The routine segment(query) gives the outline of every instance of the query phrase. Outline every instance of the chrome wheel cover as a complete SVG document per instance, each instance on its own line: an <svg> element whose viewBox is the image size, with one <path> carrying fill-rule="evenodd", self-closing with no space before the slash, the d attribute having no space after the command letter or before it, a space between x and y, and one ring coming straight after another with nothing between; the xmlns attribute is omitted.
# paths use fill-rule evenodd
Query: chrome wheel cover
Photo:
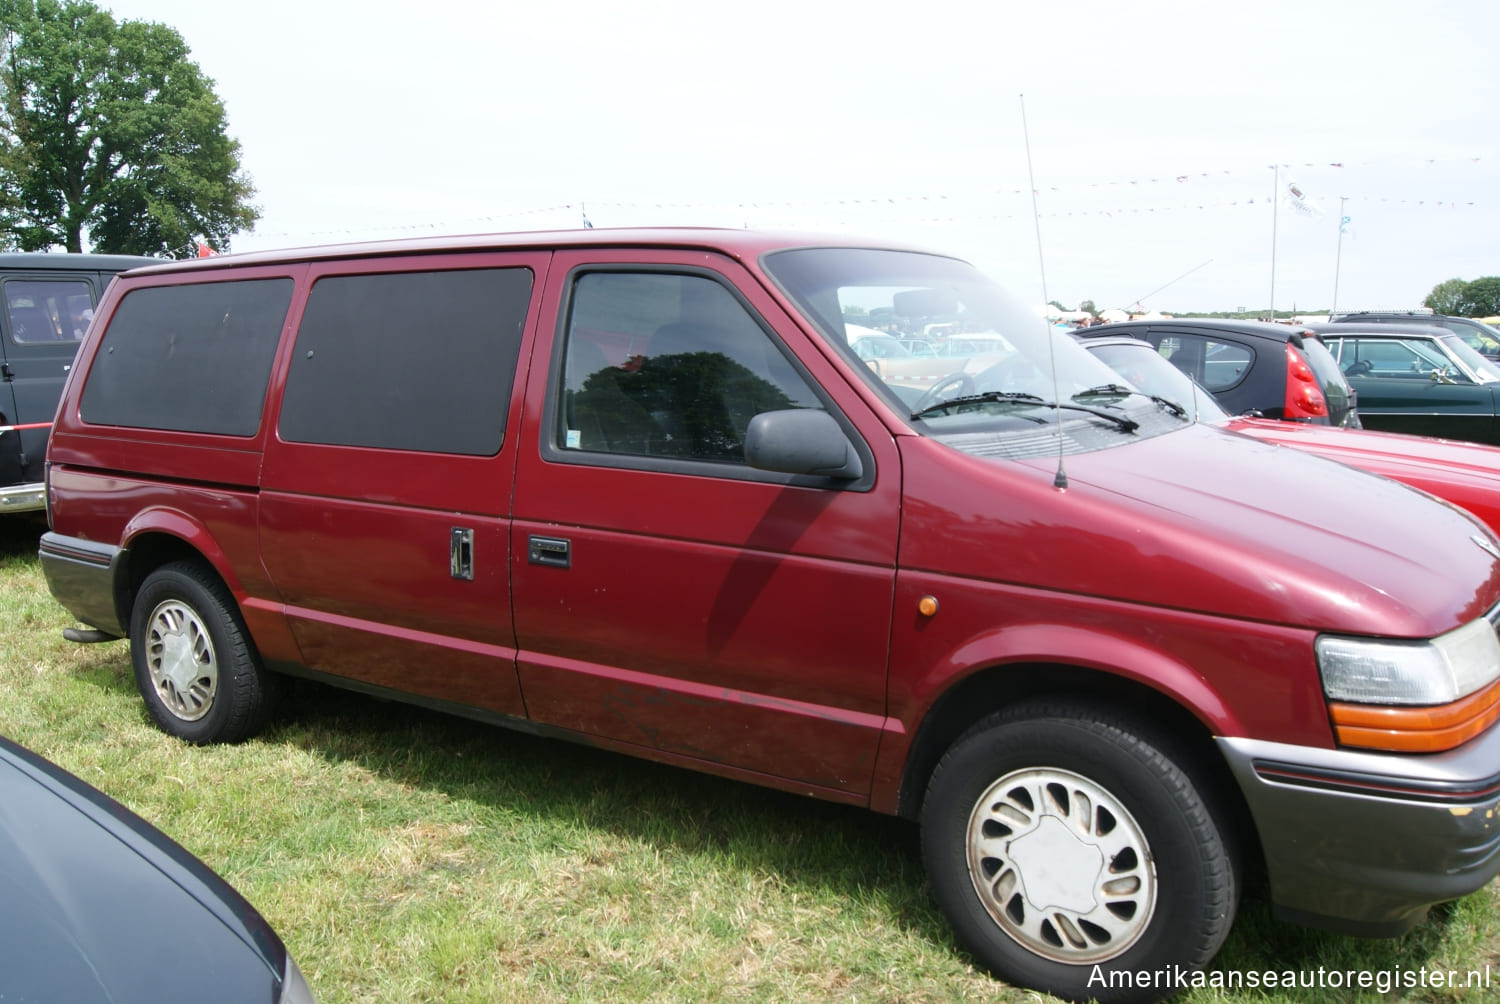
<svg viewBox="0 0 1500 1004"><path fill-rule="evenodd" d="M1149 926L1156 905L1157 883L1153 857L1138 823L1111 792L1083 776L1053 767L1015 771L994 782L974 805L967 828L967 862L974 888L989 914L1007 935L1034 954L1062 964L1087 965L1114 959L1128 950Z"/></svg>
<svg viewBox="0 0 1500 1004"><path fill-rule="evenodd" d="M158 603L147 623L145 645L146 661L152 683L159 698L168 711L181 720L190 722L199 720L211 710L218 684L218 665L212 639L199 614L190 606L176 599Z"/></svg>

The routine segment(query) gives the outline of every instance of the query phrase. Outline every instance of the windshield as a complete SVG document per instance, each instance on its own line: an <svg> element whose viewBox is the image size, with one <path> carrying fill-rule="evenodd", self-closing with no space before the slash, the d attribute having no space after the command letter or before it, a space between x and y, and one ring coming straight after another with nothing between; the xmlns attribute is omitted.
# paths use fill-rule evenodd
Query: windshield
<svg viewBox="0 0 1500 1004"><path fill-rule="evenodd" d="M1184 409L1190 419L1212 424L1227 421L1229 417L1210 394L1164 357L1149 343L1140 341L1093 344L1084 341L1083 346L1132 386L1151 396Z"/></svg>
<svg viewBox="0 0 1500 1004"><path fill-rule="evenodd" d="M1445 336L1441 341L1453 355L1460 359L1475 376L1477 382L1483 384L1500 381L1500 367L1484 357L1459 336Z"/></svg>
<svg viewBox="0 0 1500 1004"><path fill-rule="evenodd" d="M1479 320L1472 320L1464 322L1445 320L1435 322L1455 332L1472 349L1484 356L1494 356L1500 353L1500 331Z"/></svg>
<svg viewBox="0 0 1500 1004"><path fill-rule="evenodd" d="M836 350L857 364L862 377L911 420L915 428L968 450L968 444L949 437L1021 437L1034 440L1046 426L1067 425L1065 449L1095 449L1185 426L1185 418L1168 414L1067 337L1055 333L1039 313L1021 304L965 262L937 255L872 249L822 248L779 251L765 257L764 268ZM932 346L932 352L887 353L881 335L899 345L919 341ZM1058 450L1056 437L1040 449Z"/></svg>

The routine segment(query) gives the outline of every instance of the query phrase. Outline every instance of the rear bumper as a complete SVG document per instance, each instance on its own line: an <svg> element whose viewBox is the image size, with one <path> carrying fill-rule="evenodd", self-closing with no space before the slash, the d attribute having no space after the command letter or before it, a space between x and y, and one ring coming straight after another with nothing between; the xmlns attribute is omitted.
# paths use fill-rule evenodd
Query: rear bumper
<svg viewBox="0 0 1500 1004"><path fill-rule="evenodd" d="M1264 851L1275 912L1286 919L1353 934L1381 937L1396 936L1422 920L1431 904L1459 898L1487 884L1500 870L1500 728L1494 728L1459 749L1437 755L1395 755L1304 747L1224 737L1217 740L1245 796Z"/></svg>
<svg viewBox="0 0 1500 1004"><path fill-rule="evenodd" d="M10 513L36 511L45 509L45 485L41 482L26 483L0 487L0 513Z"/></svg>
<svg viewBox="0 0 1500 1004"><path fill-rule="evenodd" d="M116 638L129 634L121 619L118 586L126 580L122 573L127 552L115 546L49 532L42 535L39 550L40 563L52 595L80 621Z"/></svg>

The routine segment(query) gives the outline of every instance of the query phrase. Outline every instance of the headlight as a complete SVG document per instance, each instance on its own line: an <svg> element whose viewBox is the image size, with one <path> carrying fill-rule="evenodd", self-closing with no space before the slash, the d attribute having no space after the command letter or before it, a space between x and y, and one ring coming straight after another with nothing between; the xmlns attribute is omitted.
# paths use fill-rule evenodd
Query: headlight
<svg viewBox="0 0 1500 1004"><path fill-rule="evenodd" d="M1325 693L1329 699L1367 704L1430 706L1450 703L1475 692L1500 677L1500 644L1492 624L1482 618L1426 642L1405 642L1326 636L1317 639L1316 651Z"/></svg>
<svg viewBox="0 0 1500 1004"><path fill-rule="evenodd" d="M1500 718L1500 642L1490 621L1481 619L1425 642L1404 642L1329 636L1318 638L1315 647L1336 739L1343 746L1404 753L1436 753L1456 748L1491 728Z"/></svg>

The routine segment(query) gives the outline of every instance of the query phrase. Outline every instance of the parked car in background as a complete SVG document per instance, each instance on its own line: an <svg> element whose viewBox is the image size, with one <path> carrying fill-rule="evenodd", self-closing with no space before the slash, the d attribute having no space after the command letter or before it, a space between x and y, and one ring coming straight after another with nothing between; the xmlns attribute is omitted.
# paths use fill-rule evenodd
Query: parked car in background
<svg viewBox="0 0 1500 1004"><path fill-rule="evenodd" d="M844 328L851 349L870 369L889 385L911 391L915 401L936 388L961 385L966 376L984 369L1006 352L1013 351L1003 339L996 336L974 339L957 336L928 347L926 351L909 347L906 341L873 329L846 322Z"/></svg>
<svg viewBox="0 0 1500 1004"><path fill-rule="evenodd" d="M314 997L282 941L249 903L203 863L131 811L55 765L0 736L0 1000L88 1004L311 1004Z"/></svg>
<svg viewBox="0 0 1500 1004"><path fill-rule="evenodd" d="M1493 361L1500 361L1500 330L1483 320L1438 314L1426 307L1407 310L1377 311L1358 311L1332 314L1329 318L1330 323L1349 323L1365 326L1375 324L1428 325L1446 328L1461 338L1476 352Z"/></svg>
<svg viewBox="0 0 1500 1004"><path fill-rule="evenodd" d="M130 256L38 253L0 253L0 514L43 509L42 472L50 427L67 372L102 293L116 272L146 264L159 264L159 259Z"/></svg>
<svg viewBox="0 0 1500 1004"><path fill-rule="evenodd" d="M186 743L237 742L264 728L283 674L304 676L508 726L918 820L932 894L964 946L1002 979L1075 999L1138 1003L1173 989L1132 985L1134 973L1203 968L1231 929L1246 867L1263 874L1283 916L1367 935L1400 935L1437 903L1483 888L1499 871L1500 545L1473 517L1382 477L1229 434L1122 386L1117 374L963 260L897 245L728 230L592 230L440 238L223 256L136 270L110 286L67 384L49 449L48 518L39 558L53 595L101 640L128 637L135 681L151 720ZM948 360L877 354L845 318L854 308L901 331L941 323L990 340L991 352ZM943 366L923 385L896 366Z"/></svg>
<svg viewBox="0 0 1500 1004"><path fill-rule="evenodd" d="M1362 324L1347 322L1314 325L1359 397L1362 420L1368 428L1500 445L1500 366L1477 353L1468 343L1448 329L1426 325Z"/></svg>
<svg viewBox="0 0 1500 1004"><path fill-rule="evenodd" d="M1188 412L1194 419L1262 441L1309 452L1408 484L1466 509L1500 535L1500 448L1433 438L1230 415L1209 394L1168 362L1148 343L1128 337L1100 337L1083 340L1084 346L1141 391Z"/></svg>
<svg viewBox="0 0 1500 1004"><path fill-rule="evenodd" d="M1148 341L1168 360L1213 394L1226 411L1238 414L1255 413L1268 418L1359 428L1361 420L1356 394L1325 347L1308 327L1251 321L1187 318L1122 322L1077 329L1075 337L1130 336Z"/></svg>

